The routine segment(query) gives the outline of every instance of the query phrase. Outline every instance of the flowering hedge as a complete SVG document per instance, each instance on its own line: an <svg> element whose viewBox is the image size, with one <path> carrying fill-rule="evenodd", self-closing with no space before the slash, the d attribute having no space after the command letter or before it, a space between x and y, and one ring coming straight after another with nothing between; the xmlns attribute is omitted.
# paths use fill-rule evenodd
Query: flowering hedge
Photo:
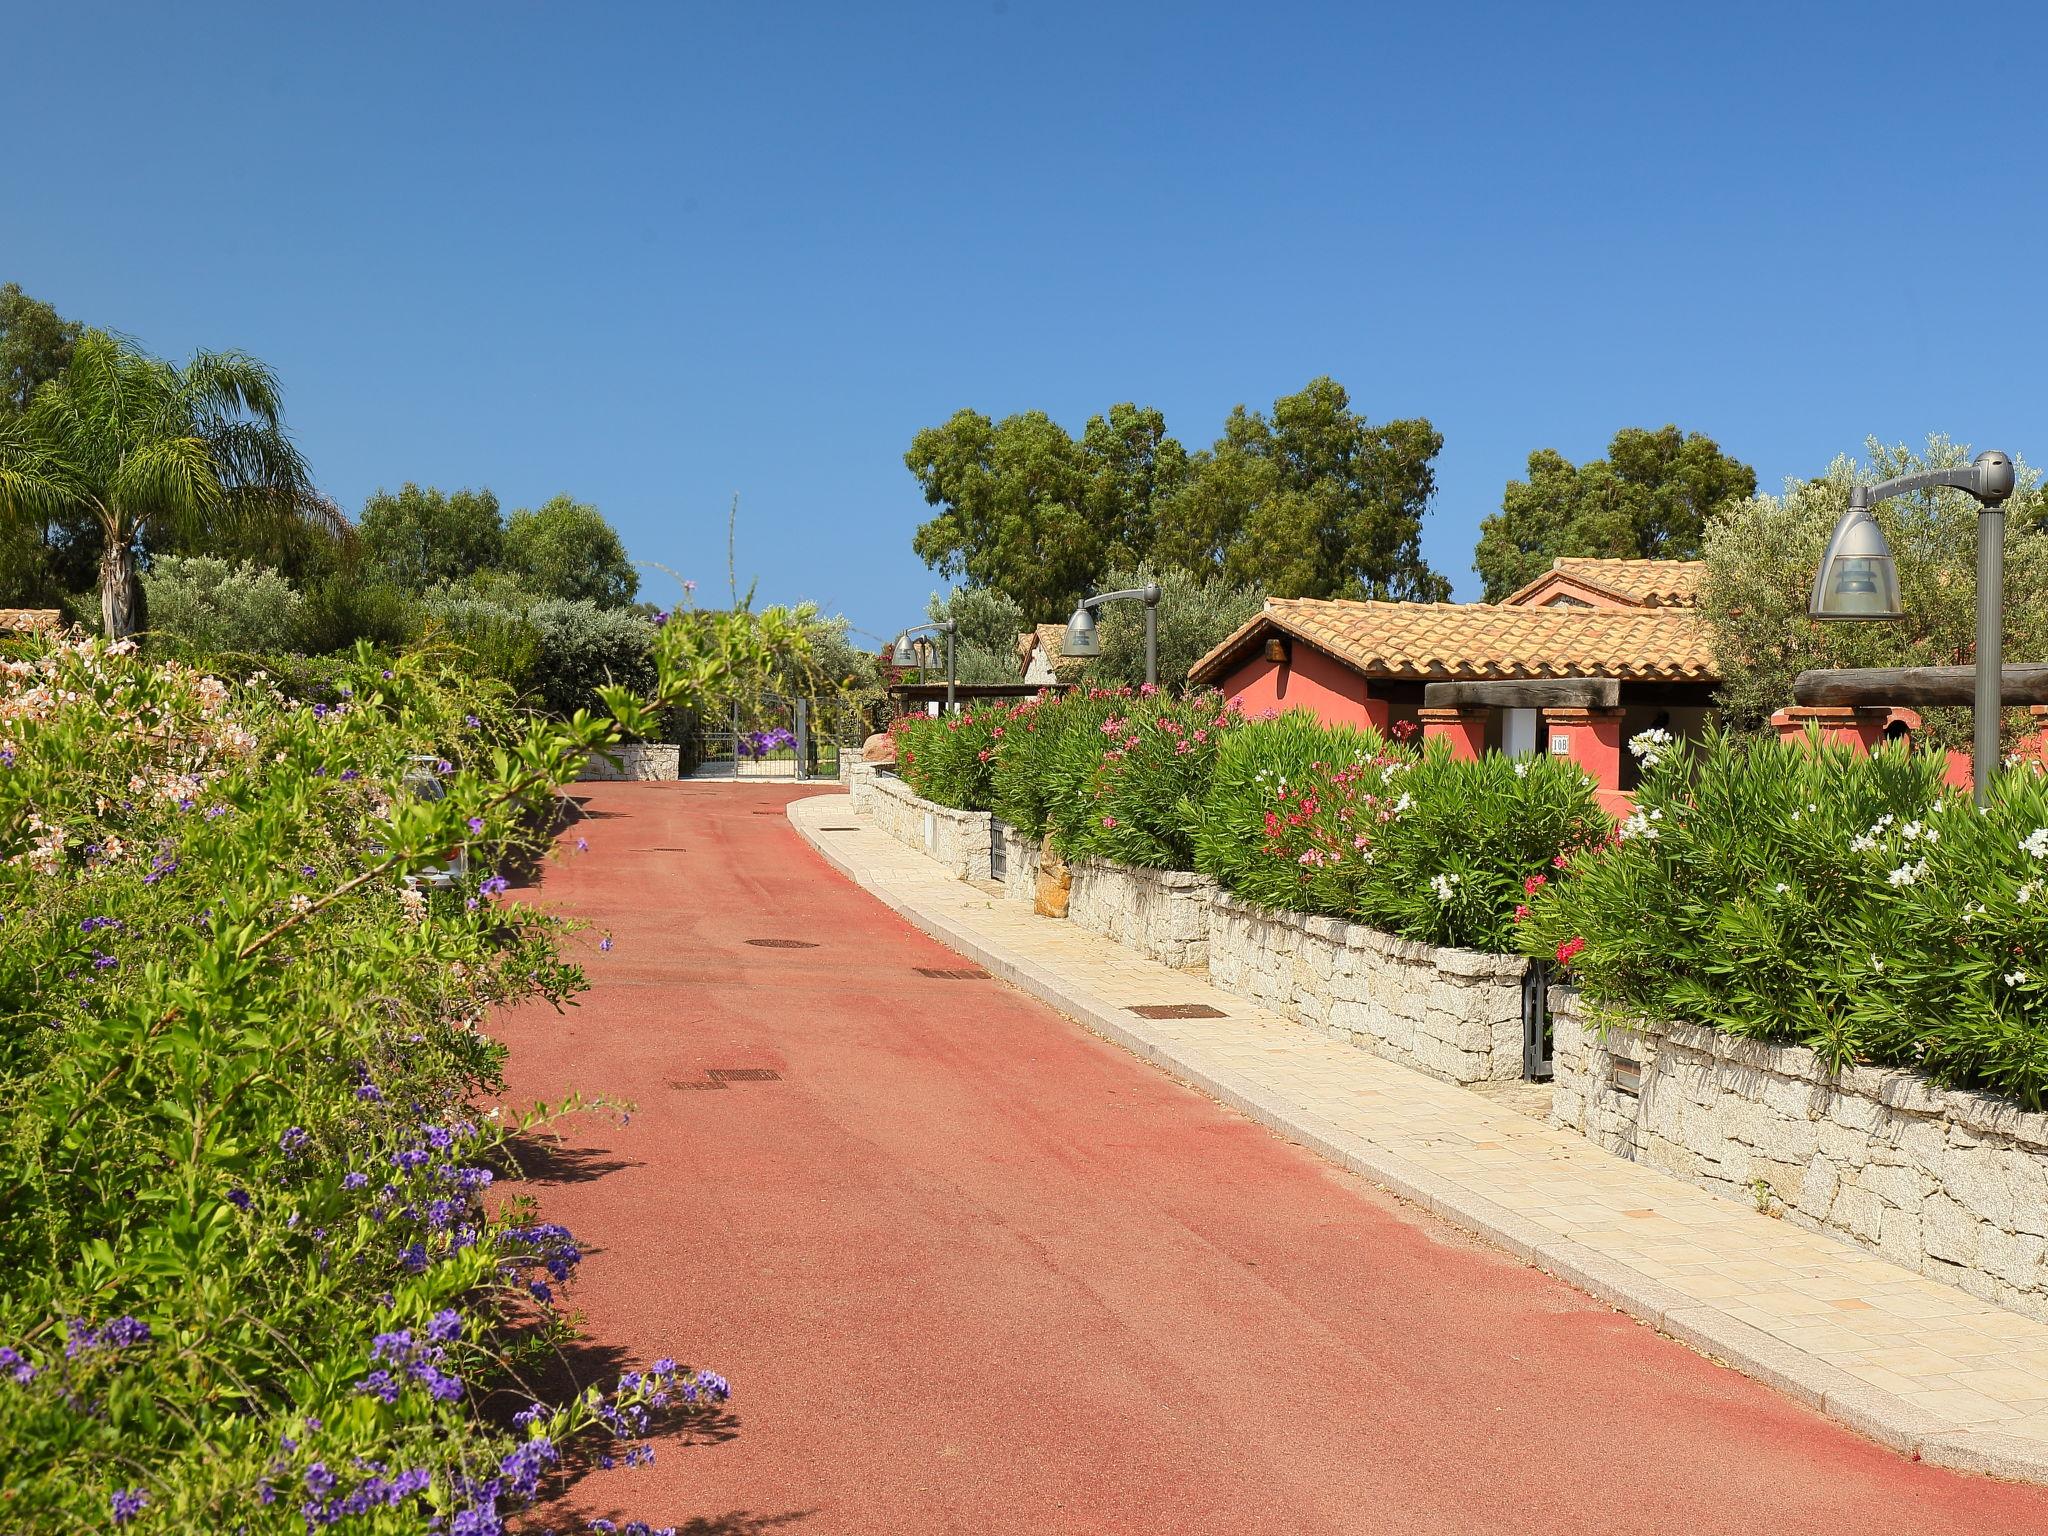
<svg viewBox="0 0 2048 1536"><path fill-rule="evenodd" d="M1845 748L1711 738L1698 749L1638 739L1646 769L1635 807L1611 850L1570 860L1571 877L1535 898L1521 937L1528 954L1565 961L1587 997L1648 1014L1811 1047L1834 1066L1857 1062L1916 1067L1947 1083L1985 1086L2035 1108L2048 1107L2048 782L2036 769L2000 775L1986 813L1940 782L1940 757L1888 748L1868 757Z"/></svg>
<svg viewBox="0 0 2048 1536"><path fill-rule="evenodd" d="M1560 856L1605 840L1613 825L1598 807L1593 785L1575 765L1550 757L1457 759L1442 745L1419 751L1365 729L1327 726L1300 712L1248 724L1223 738L1196 839L1196 866L1242 897L1265 905L1342 916L1411 940L1499 952L1513 950L1516 910L1553 876Z"/></svg>
<svg viewBox="0 0 2048 1536"><path fill-rule="evenodd" d="M526 826L592 749L645 719L646 703L612 690L606 720L519 728L495 698L418 662L355 657L319 702L296 702L262 677L236 684L90 643L16 641L0 652L0 1107L7 1144L0 1211L0 1525L10 1530L419 1531L486 1536L570 1465L599 1453L643 1461L650 1416L722 1399L723 1381L661 1360L560 1402L532 1392L512 1423L482 1408L485 1392L523 1392L524 1372L569 1331L557 1305L580 1255L571 1235L504 1191L516 1126L475 1106L497 1084L501 1049L481 1028L489 1009L520 998L564 999L581 983L558 924L514 902L493 866L527 847ZM732 664L731 653L663 656L666 698ZM410 889L400 877L441 861L466 844L473 873L448 890ZM444 798L399 792L419 752Z"/></svg>
<svg viewBox="0 0 2048 1536"><path fill-rule="evenodd" d="M1443 747L1424 752L1365 730L1327 726L1302 711L1250 722L1212 693L1177 700L1145 689L1097 689L897 723L901 775L921 796L961 808L989 810L1069 857L1093 856L1133 865L1202 870L1241 896L1265 905L1346 916L1410 939L1498 951L1514 950L1516 912L1533 889L1556 877L1560 856L1608 839L1613 823L1600 811L1591 781L1574 765L1552 758L1457 760Z"/></svg>

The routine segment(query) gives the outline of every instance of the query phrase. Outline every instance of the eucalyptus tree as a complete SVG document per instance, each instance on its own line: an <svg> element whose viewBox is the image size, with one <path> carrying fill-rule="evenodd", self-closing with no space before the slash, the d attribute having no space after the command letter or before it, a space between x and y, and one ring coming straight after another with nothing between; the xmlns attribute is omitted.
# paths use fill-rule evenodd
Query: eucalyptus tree
<svg viewBox="0 0 2048 1536"><path fill-rule="evenodd" d="M152 529L196 545L210 528L323 516L324 506L312 496L306 464L282 427L279 384L268 366L242 353L198 352L183 366L150 356L124 340L90 328L77 338L66 372L40 384L19 416L0 421L0 519L18 523L85 514L98 529L101 613L108 638L123 639L144 625L137 550Z"/></svg>

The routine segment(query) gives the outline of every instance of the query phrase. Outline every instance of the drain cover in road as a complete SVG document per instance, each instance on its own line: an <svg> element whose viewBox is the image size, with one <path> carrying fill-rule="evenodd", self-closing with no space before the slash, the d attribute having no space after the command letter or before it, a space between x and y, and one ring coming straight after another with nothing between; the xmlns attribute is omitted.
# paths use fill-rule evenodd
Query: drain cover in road
<svg viewBox="0 0 2048 1536"><path fill-rule="evenodd" d="M1127 1010L1149 1019L1223 1018L1227 1016L1223 1011L1207 1004L1197 1003L1130 1005Z"/></svg>
<svg viewBox="0 0 2048 1536"><path fill-rule="evenodd" d="M748 945L756 947L786 949L803 949L819 947L815 942L796 939L778 938L751 938L744 941Z"/></svg>
<svg viewBox="0 0 2048 1536"><path fill-rule="evenodd" d="M780 1081L779 1071L762 1068L737 1068L733 1069L708 1069L707 1076L721 1086L731 1082L754 1081Z"/></svg>
<svg viewBox="0 0 2048 1536"><path fill-rule="evenodd" d="M959 980L973 980L992 979L986 971L974 969L952 969L928 967L916 967L917 973L932 979Z"/></svg>

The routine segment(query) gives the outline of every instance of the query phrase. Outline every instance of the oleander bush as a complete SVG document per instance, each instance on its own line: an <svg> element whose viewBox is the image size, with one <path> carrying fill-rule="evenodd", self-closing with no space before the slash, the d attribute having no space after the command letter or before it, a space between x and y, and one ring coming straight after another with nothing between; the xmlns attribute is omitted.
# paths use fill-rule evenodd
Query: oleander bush
<svg viewBox="0 0 2048 1536"><path fill-rule="evenodd" d="M985 811L991 808L993 761L1000 731L1012 708L1005 705L982 705L939 716L910 715L892 724L898 774L918 795L933 802L963 810Z"/></svg>
<svg viewBox="0 0 2048 1536"><path fill-rule="evenodd" d="M1215 692L1202 692L1183 699L1142 687L1138 689L1094 690L1081 701L1083 728L1060 731L1045 766L1049 842L1065 858L1093 857L1138 866L1185 870L1194 868L1194 831L1200 820L1219 743L1241 723L1241 716Z"/></svg>
<svg viewBox="0 0 2048 1536"><path fill-rule="evenodd" d="M1841 747L1713 737L1697 748L1649 741L1643 784L1612 848L1571 858L1568 879L1539 892L1520 936L1527 954L1564 963L1587 998L1641 1014L1715 1026L1733 1034L1809 1046L1835 1067L1857 1062L1918 1068L1945 1083L1986 1087L2034 1108L2048 1107L2048 780L2036 768L1999 775L1987 811L1941 783L1941 755L1888 747L1868 756Z"/></svg>
<svg viewBox="0 0 2048 1536"><path fill-rule="evenodd" d="M590 752L644 721L650 703L610 691L604 717L557 724L514 718L503 694L420 657L381 661L364 649L323 677L323 702L295 699L266 677L228 682L174 662L145 663L130 646L19 639L0 649L0 1193L0 1528L12 1530L500 1532L504 1517L598 1454L639 1462L653 1415L706 1408L725 1395L721 1379L663 1362L563 1395L537 1385L570 1332L561 1293L580 1256L573 1238L512 1191L519 1123L481 1105L498 1085L502 1050L483 1028L490 1009L528 997L562 1003L581 985L564 926L506 895L497 867L534 848L553 795ZM751 648L738 627L714 649L663 655L660 703L713 687ZM467 846L471 875L451 890L412 888L401 878ZM408 776L443 786L440 798L405 791Z"/></svg>
<svg viewBox="0 0 2048 1536"><path fill-rule="evenodd" d="M1058 782L1052 767L1067 755L1065 740L1071 733L1092 737L1125 697L1112 690L1094 690L1041 695L1014 708L1012 719L1002 724L1001 749L995 758L991 808L999 818L1033 839L1046 838L1058 807Z"/></svg>
<svg viewBox="0 0 2048 1536"><path fill-rule="evenodd" d="M1419 751L1365 729L1324 725L1302 711L1245 725L1223 737L1196 839L1196 866L1235 894L1264 905L1344 917L1420 942L1501 952L1515 949L1515 917L1529 890L1556 876L1559 857L1601 842L1613 825L1598 806L1593 784L1573 763L1547 757L1456 759L1442 743Z"/></svg>

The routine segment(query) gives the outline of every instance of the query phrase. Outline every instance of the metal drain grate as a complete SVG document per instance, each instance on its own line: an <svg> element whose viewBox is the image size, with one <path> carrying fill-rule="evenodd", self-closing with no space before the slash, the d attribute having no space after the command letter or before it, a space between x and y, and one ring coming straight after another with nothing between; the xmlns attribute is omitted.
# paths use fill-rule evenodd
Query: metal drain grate
<svg viewBox="0 0 2048 1536"><path fill-rule="evenodd" d="M733 1069L708 1069L707 1076L721 1086L732 1082L755 1081L780 1081L779 1071L762 1068L737 1068Z"/></svg>
<svg viewBox="0 0 2048 1536"><path fill-rule="evenodd" d="M669 1086L675 1090L698 1091L723 1091L727 1086L724 1081L713 1079L700 1081L682 1080L671 1080Z"/></svg>
<svg viewBox="0 0 2048 1536"><path fill-rule="evenodd" d="M986 971L975 969L953 969L930 967L915 967L919 974L932 979L957 980L977 980L992 979Z"/></svg>
<svg viewBox="0 0 2048 1536"><path fill-rule="evenodd" d="M856 826L838 826L821 826L815 830L823 832L852 832L862 830Z"/></svg>
<svg viewBox="0 0 2048 1536"><path fill-rule="evenodd" d="M774 949L805 949L819 947L815 942L796 939L780 938L751 938L744 941L749 946Z"/></svg>
<svg viewBox="0 0 2048 1536"><path fill-rule="evenodd" d="M1173 1019L1222 1018L1227 1016L1224 1011L1203 1003L1179 1003L1173 1004L1129 1005L1128 1011L1149 1019Z"/></svg>

